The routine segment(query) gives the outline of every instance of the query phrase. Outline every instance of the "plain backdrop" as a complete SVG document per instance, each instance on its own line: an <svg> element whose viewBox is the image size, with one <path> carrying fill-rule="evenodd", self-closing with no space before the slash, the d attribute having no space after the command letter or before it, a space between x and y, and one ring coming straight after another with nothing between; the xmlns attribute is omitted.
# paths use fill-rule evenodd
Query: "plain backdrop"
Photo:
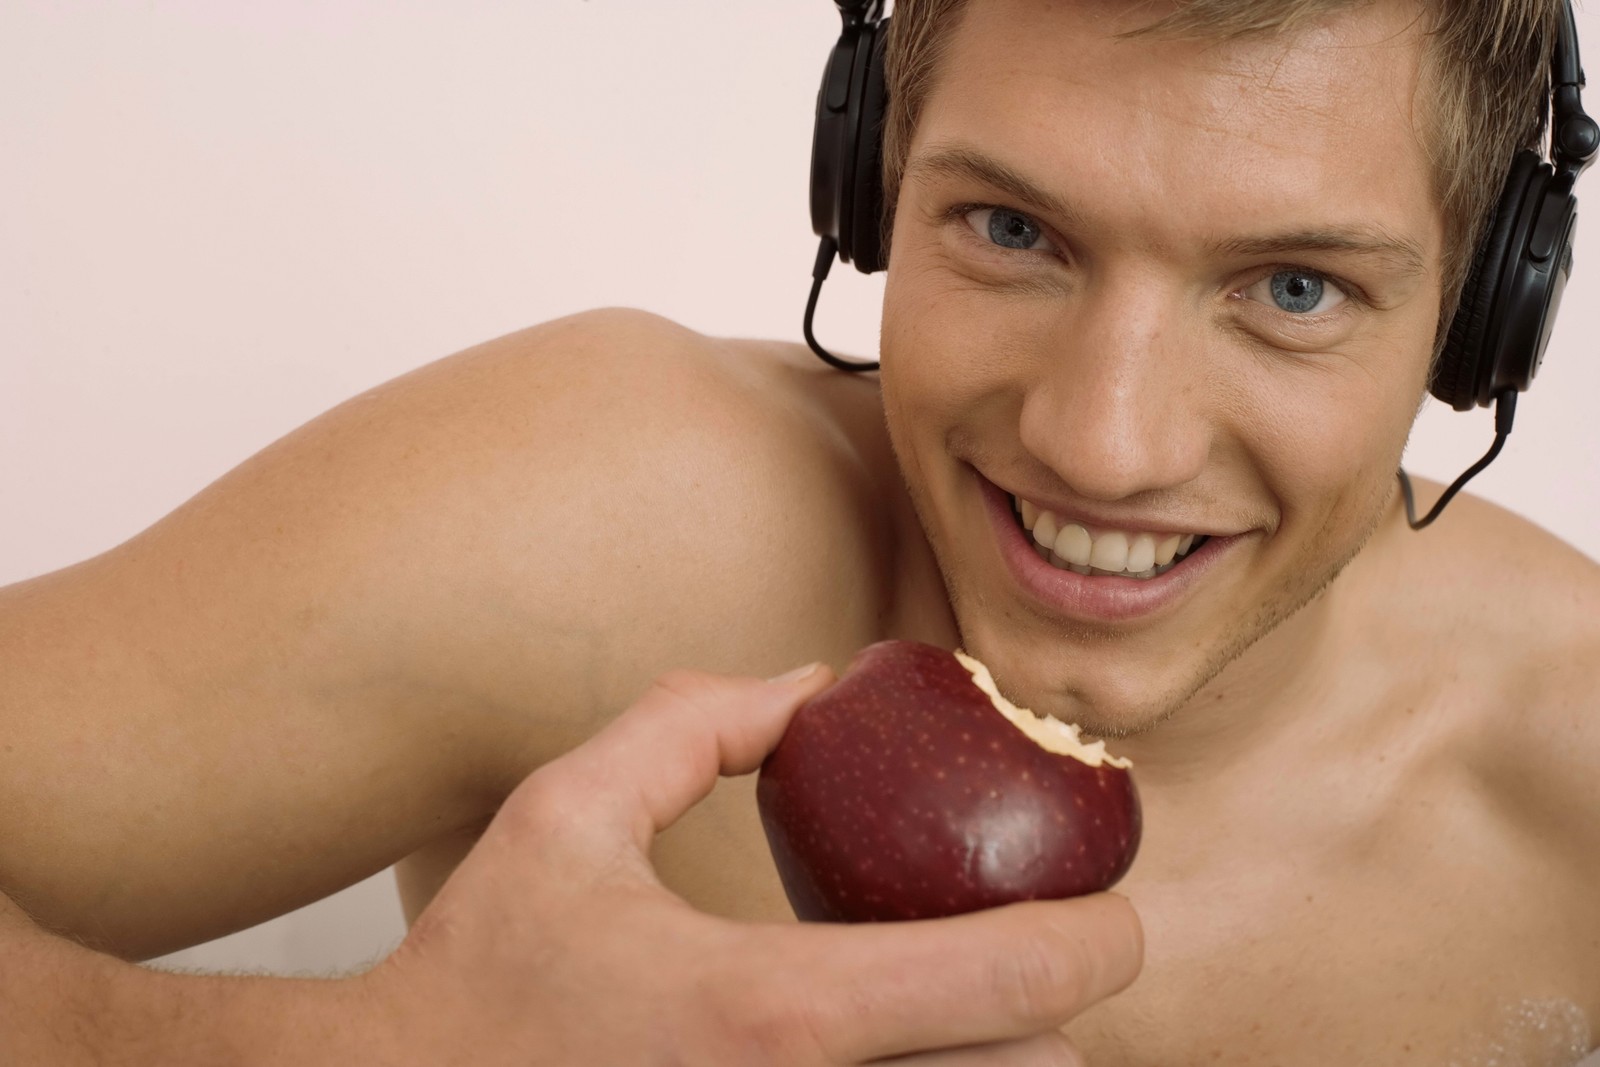
<svg viewBox="0 0 1600 1067"><path fill-rule="evenodd" d="M708 333L797 339L815 246L805 205L815 86L839 22L828 0L581 0L409 2L405 0L123 0L8 0L0 10L0 585L99 554L146 527L263 446L352 394L453 351L574 310L619 303L654 310ZM1581 217L1574 280L1544 366L1503 456L1471 486L1600 559L1600 452L1591 411L1600 392L1600 365L1590 344L1600 323L1600 179L1578 190L1597 206ZM307 909L163 960L162 964L316 974L367 963L391 949L405 932L387 872ZM1459 414L1429 402L1406 457L1412 471L1448 480L1479 456L1493 437L1489 411ZM837 267L824 291L817 330L839 352L875 354L882 280ZM1580 35L1600 54L1600 17L1579 12Z"/></svg>

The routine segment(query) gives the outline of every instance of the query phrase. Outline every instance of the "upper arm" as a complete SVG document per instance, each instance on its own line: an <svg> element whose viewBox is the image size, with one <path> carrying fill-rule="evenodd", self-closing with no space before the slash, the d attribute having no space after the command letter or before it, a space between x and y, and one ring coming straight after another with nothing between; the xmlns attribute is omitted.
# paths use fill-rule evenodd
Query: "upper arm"
<svg viewBox="0 0 1600 1067"><path fill-rule="evenodd" d="M796 633L824 634L811 656L838 660L878 607L874 591L842 600L859 619L837 617L839 576L852 573L853 541L829 536L824 518L851 504L836 453L808 445L804 417L772 401L709 340L642 313L604 312L562 319L439 361L351 400L262 451L137 538L81 565L0 592L0 887L53 926L127 955L153 955L265 919L357 881L439 836L483 817L524 773L583 739L663 670L677 666L750 673L792 667Z"/></svg>

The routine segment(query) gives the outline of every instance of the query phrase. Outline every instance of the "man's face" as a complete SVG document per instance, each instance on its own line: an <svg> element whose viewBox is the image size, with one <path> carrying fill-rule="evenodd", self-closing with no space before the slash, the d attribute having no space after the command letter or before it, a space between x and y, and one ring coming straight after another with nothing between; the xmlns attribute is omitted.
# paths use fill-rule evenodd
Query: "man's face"
<svg viewBox="0 0 1600 1067"><path fill-rule="evenodd" d="M1438 310L1443 224L1418 132L1419 12L1398 0L1355 9L1309 30L1230 43L1111 38L1153 17L1145 5L1040 0L971 0L919 120L896 212L884 310L881 377L887 425L911 495L944 574L964 642L1016 696L1105 736L1137 732L1158 722L1323 588L1360 548L1380 517L1423 389ZM1099 569L1143 563L1143 537L1159 550L1185 532L1211 539L1165 573L1145 579L1063 570L1024 555L998 489L1047 506ZM1122 565L1118 533L1135 555Z"/></svg>

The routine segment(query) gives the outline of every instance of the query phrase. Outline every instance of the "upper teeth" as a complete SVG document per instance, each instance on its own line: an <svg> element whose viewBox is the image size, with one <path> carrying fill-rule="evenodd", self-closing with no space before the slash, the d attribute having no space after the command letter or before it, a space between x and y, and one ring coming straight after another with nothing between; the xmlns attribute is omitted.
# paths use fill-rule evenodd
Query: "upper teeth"
<svg viewBox="0 0 1600 1067"><path fill-rule="evenodd" d="M1018 499L1024 527L1031 532L1036 543L1047 552L1053 552L1061 562L1084 574L1094 570L1109 573L1121 573L1144 577L1166 568L1178 557L1189 551L1198 534L1169 534L1092 528L1076 522L1066 521L1051 511Z"/></svg>

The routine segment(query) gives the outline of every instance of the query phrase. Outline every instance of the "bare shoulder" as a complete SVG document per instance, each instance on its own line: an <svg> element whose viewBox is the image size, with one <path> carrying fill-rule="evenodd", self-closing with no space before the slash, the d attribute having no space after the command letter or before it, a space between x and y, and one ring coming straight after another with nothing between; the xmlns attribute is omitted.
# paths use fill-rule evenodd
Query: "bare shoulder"
<svg viewBox="0 0 1600 1067"><path fill-rule="evenodd" d="M1600 633L1600 564L1541 526L1502 506L1469 493L1461 493L1433 525L1419 532L1405 531L1403 518L1396 513L1392 579L1403 581L1411 575L1410 587L1420 590L1431 612L1468 624L1507 653L1521 652L1542 659L1559 633L1577 638L1584 632ZM1415 478L1420 502L1435 499L1443 487Z"/></svg>
<svg viewBox="0 0 1600 1067"><path fill-rule="evenodd" d="M1506 640L1508 650L1517 649L1530 672L1574 681L1577 668L1589 670L1591 683L1600 678L1600 657L1576 655L1585 650L1593 652L1600 637L1600 564L1546 529L1504 507L1478 497L1462 495L1450 506L1462 508L1458 524L1442 548L1466 565L1459 586L1488 631ZM1472 586L1480 587L1475 595L1466 591Z"/></svg>
<svg viewBox="0 0 1600 1067"><path fill-rule="evenodd" d="M541 463L539 506L503 517L523 517L564 563L557 579L538 571L518 610L559 644L581 653L590 686L576 726L585 733L622 707L659 672L679 666L734 673L775 672L808 657L842 661L883 610L884 591L872 579L888 543L862 520L878 500L870 466L861 460L862 439L843 411L859 410L827 392L826 374L808 370L787 344L712 337L648 312L611 307L556 320L515 339L504 375L474 393L485 404L505 391L559 392L560 403L537 403L542 425L526 440L510 429L502 468ZM516 560L502 556L494 562L501 574L516 572Z"/></svg>
<svg viewBox="0 0 1600 1067"><path fill-rule="evenodd" d="M1410 551L1442 591L1435 604L1442 617L1434 629L1441 641L1455 648L1449 659L1461 699L1479 704L1475 750L1487 781L1493 785L1514 821L1559 847L1570 860L1588 867L1584 877L1600 876L1600 564L1533 522L1491 502L1463 493L1436 525L1415 535Z"/></svg>
<svg viewBox="0 0 1600 1067"><path fill-rule="evenodd" d="M540 463L544 492L530 524L548 531L536 551L564 561L559 574L495 564L500 576L517 572L523 584L504 591L501 622L525 646L521 656L480 656L474 669L515 711L498 747L510 755L503 782L518 777L593 732L667 669L683 667L765 677L810 659L828 660L839 671L856 649L874 639L892 589L880 577L895 532L872 519L882 500L881 431L874 383L843 378L789 343L710 337L653 314L607 308L556 321L508 340L505 363L470 391L482 399L528 389L559 392L561 403L526 407L564 425L533 431L533 441L506 449L505 464ZM750 838L746 784L721 783L714 799L702 804L656 844L655 860L665 882L701 906L734 910L736 901L770 899L772 887L751 885L752 873L702 863L703 842ZM407 919L418 914L476 839L482 822L435 840L396 866ZM564 714L547 703L553 693L578 694ZM518 706L518 692L547 701L542 707Z"/></svg>

